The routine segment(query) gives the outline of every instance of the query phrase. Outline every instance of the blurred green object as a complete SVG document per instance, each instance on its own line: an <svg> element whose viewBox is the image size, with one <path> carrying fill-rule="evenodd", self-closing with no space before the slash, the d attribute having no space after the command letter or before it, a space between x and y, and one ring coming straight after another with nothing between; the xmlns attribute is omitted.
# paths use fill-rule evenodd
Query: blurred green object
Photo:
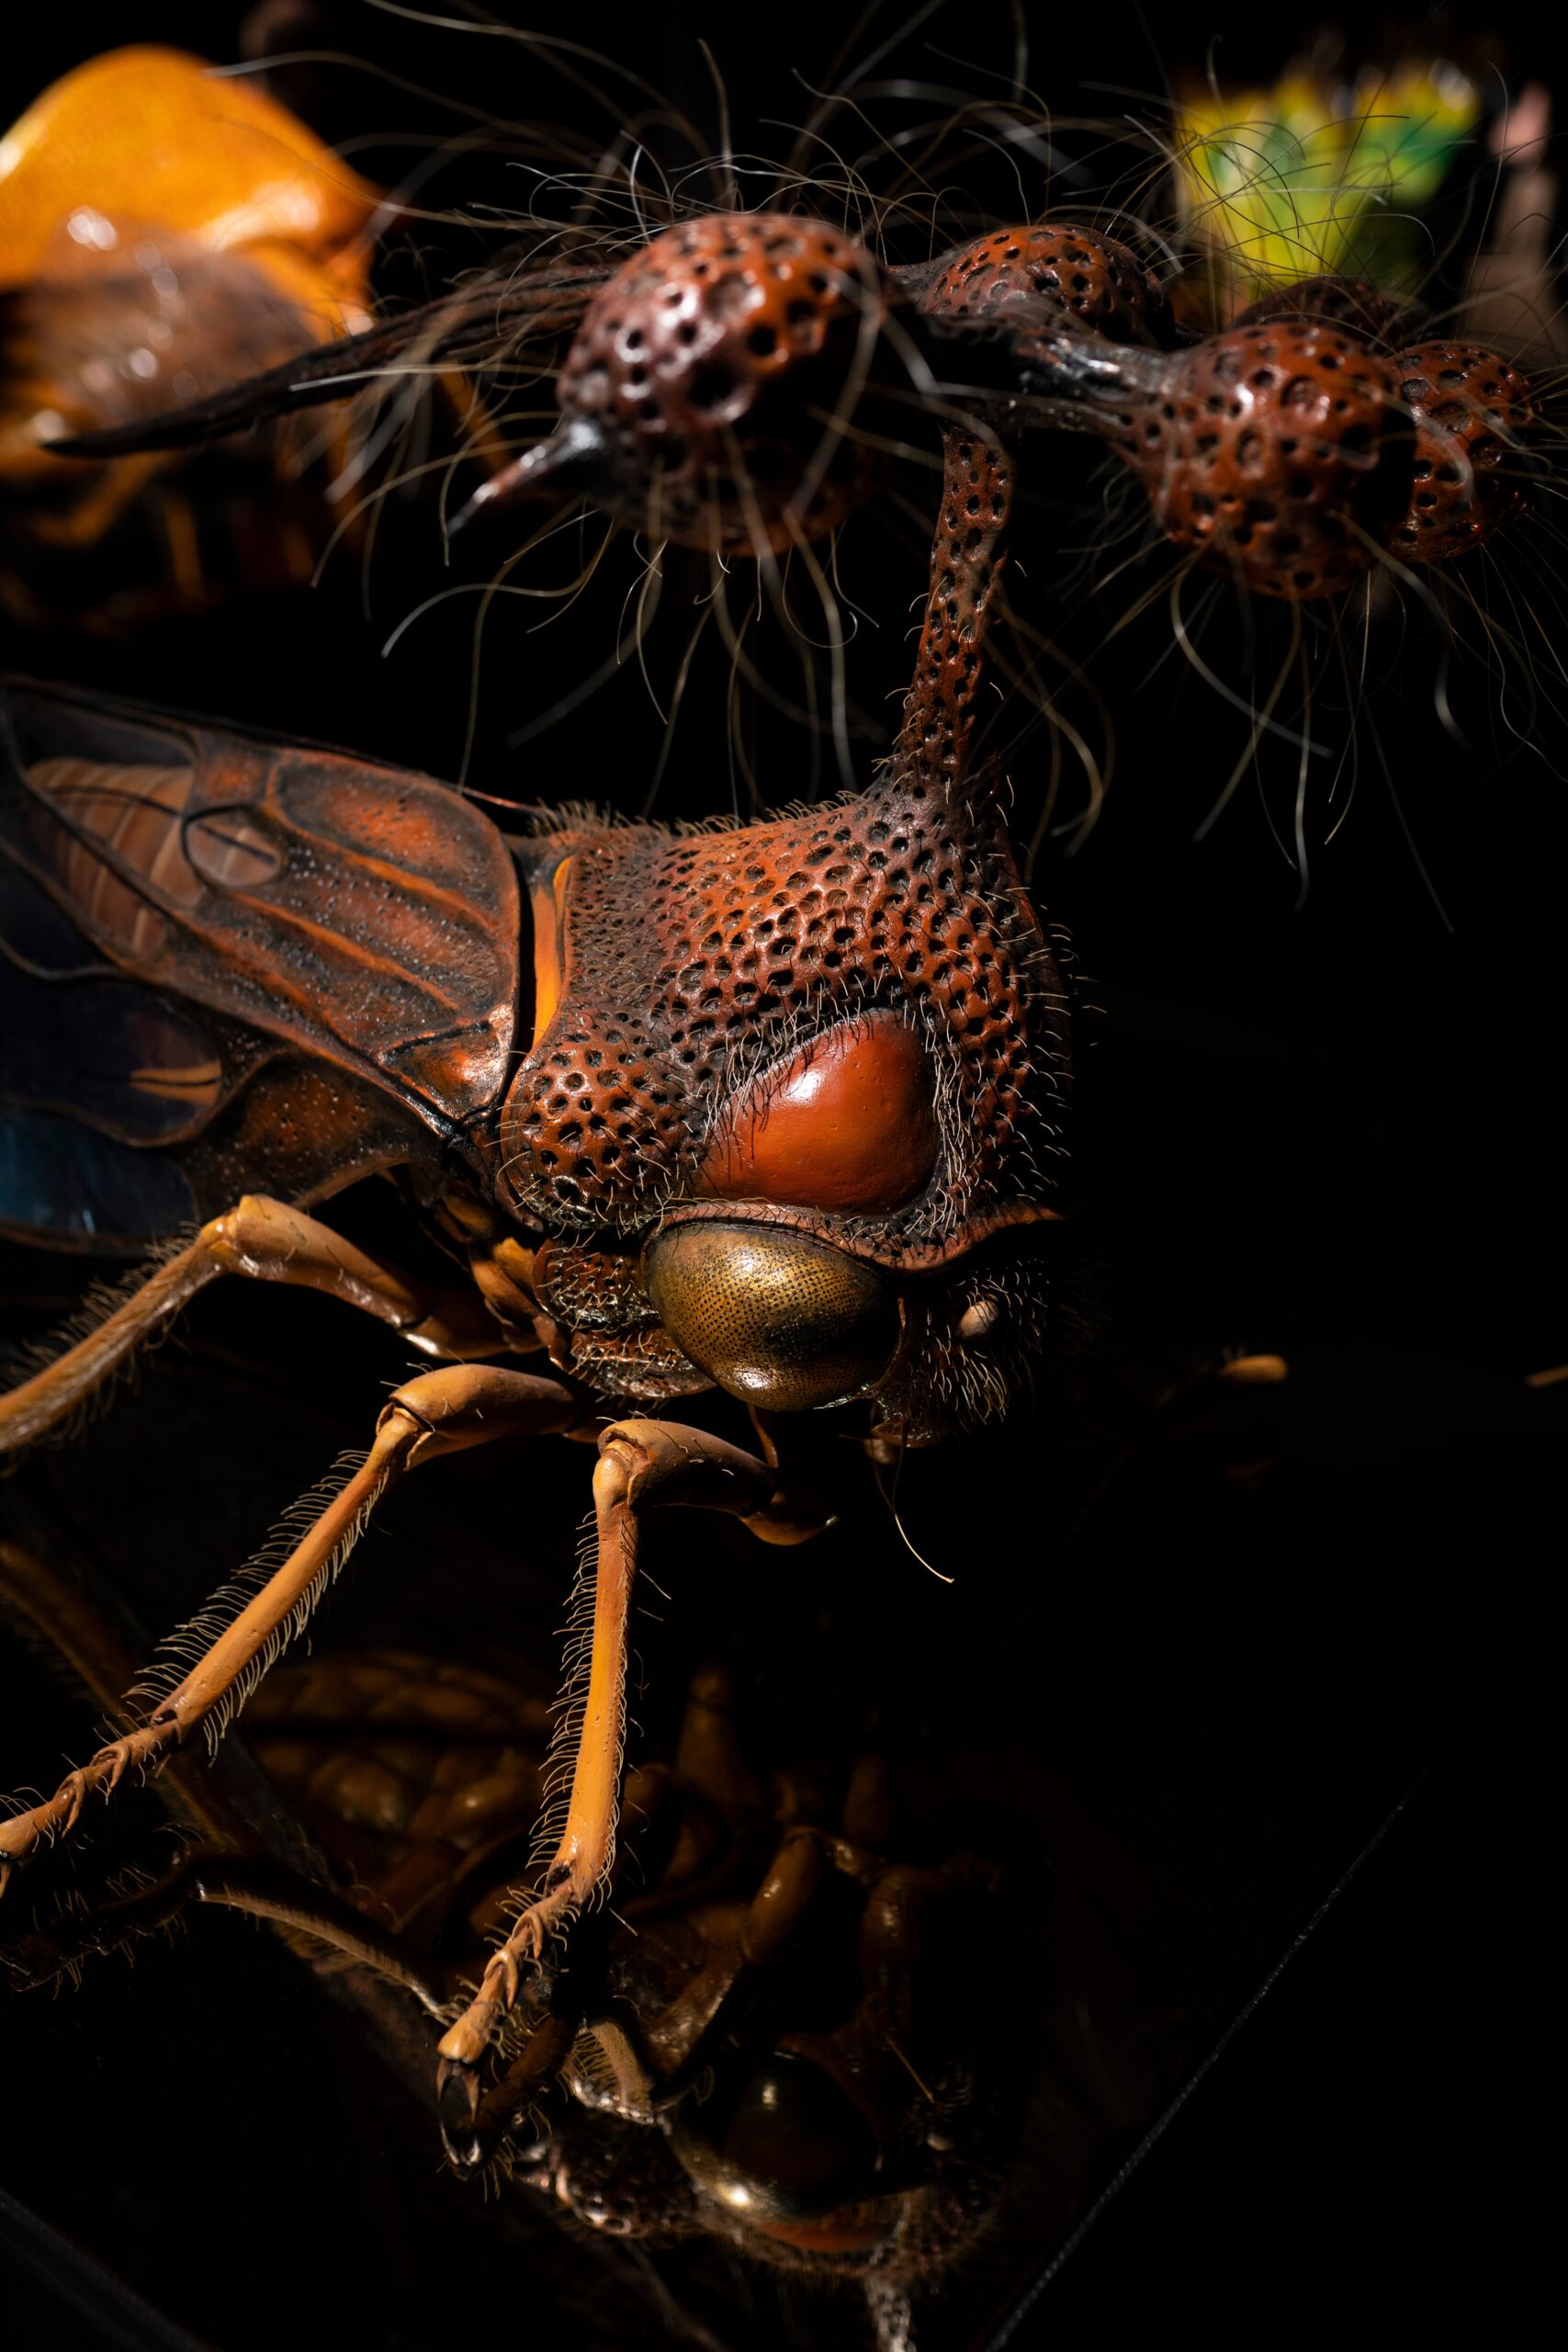
<svg viewBox="0 0 1568 2352"><path fill-rule="evenodd" d="M1356 277L1396 296L1413 292L1423 277L1428 249L1418 220L1478 120L1481 98L1473 84L1451 63L1422 62L1381 74L1365 74L1352 85L1292 69L1268 91L1190 90L1178 103L1176 170L1185 228L1211 274L1216 310L1225 316L1273 288L1327 272Z"/></svg>

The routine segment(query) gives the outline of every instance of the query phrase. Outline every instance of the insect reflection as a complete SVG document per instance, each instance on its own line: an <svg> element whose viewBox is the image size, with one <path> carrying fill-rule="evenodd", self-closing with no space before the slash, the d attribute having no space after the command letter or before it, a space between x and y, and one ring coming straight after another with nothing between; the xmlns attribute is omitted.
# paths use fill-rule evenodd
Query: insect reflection
<svg viewBox="0 0 1568 2352"><path fill-rule="evenodd" d="M1026 2086L1007 1987L1014 1973L1041 1984L1038 1905L1021 1915L995 1862L960 1852L938 1865L907 1860L885 1763L863 1755L838 1787L809 1755L759 1775L739 1739L733 1679L715 1667L694 1679L672 1755L633 1774L611 1904L565 1965L547 1964L509 2036L504 2069L448 2153L547 2199L592 2233L663 2245L705 2232L756 2260L842 2279L865 2292L886 2342L898 2341L910 2292L935 2284L994 2214ZM12 1979L40 1986L216 1905L269 1921L303 1960L342 1967L383 2035L387 2018L368 1988L387 1984L438 2018L453 2015L505 1907L510 1859L525 1845L548 1761L548 1685L518 1659L483 1667L374 1649L280 1667L250 1710L248 1745L320 1853L312 1874L278 1859L194 1758L177 1758L163 1783L182 1835L153 1868L118 1865L96 1894L7 1944ZM90 1600L25 1546L0 1545L0 1603L98 1700L110 1704L130 1662ZM988 2001L953 2003L949 1952L960 1935L990 1951Z"/></svg>

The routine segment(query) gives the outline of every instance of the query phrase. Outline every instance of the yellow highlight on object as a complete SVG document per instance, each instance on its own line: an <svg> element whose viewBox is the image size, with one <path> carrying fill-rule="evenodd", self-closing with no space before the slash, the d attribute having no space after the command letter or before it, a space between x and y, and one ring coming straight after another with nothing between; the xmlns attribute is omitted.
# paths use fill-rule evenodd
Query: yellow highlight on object
<svg viewBox="0 0 1568 2352"><path fill-rule="evenodd" d="M1228 285L1233 308L1279 286L1323 274L1346 274L1368 279L1390 294L1411 291L1420 274L1421 250L1414 217L1433 198L1480 114L1476 87L1450 64L1421 62L1347 86L1292 73L1267 91L1189 91L1176 111L1177 179L1188 232Z"/></svg>

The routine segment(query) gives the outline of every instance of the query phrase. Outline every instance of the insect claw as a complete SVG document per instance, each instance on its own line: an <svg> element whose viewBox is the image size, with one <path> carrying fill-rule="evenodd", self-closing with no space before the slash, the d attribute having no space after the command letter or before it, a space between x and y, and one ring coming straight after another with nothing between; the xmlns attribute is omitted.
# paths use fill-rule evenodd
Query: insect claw
<svg viewBox="0 0 1568 2352"><path fill-rule="evenodd" d="M461 2060L444 2057L439 2062L436 2081L438 2120L448 2160L460 2168L472 2169L484 2162L484 2152L477 2128L481 2084L477 2068Z"/></svg>

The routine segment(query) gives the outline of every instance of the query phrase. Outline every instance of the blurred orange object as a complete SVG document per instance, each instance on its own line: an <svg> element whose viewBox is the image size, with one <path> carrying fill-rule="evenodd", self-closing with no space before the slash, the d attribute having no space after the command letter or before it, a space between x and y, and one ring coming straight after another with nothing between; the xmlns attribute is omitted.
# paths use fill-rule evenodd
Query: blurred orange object
<svg viewBox="0 0 1568 2352"><path fill-rule="evenodd" d="M208 517L165 479L210 463L209 454L130 458L94 467L53 458L47 445L70 434L133 422L210 392L369 322L368 254L385 214L382 197L265 93L174 50L134 46L89 61L47 90L0 141L0 484L22 493L0 573L0 595L20 618L62 602L58 580L45 585L16 551L17 535L41 548L98 548L122 524L140 523L130 581L125 562L105 566L122 581L109 598L202 603L215 589L202 547ZM310 567L315 537L286 498L262 569L295 578ZM247 450L247 470L284 481L299 470L301 445L286 431ZM131 515L151 491L157 514Z"/></svg>

